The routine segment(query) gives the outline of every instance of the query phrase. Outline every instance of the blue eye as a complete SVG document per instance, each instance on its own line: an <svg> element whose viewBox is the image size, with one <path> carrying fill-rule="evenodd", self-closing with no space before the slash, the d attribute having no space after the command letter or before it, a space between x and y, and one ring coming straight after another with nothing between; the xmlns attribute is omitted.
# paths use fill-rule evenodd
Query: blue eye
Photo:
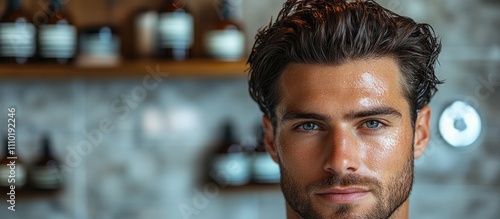
<svg viewBox="0 0 500 219"><path fill-rule="evenodd" d="M370 120L370 121L365 122L366 127L370 129L375 129L380 127L381 125L382 124L378 121L374 120Z"/></svg>
<svg viewBox="0 0 500 219"><path fill-rule="evenodd" d="M312 123L304 123L299 126L302 130L309 131L317 129L319 127L316 124Z"/></svg>

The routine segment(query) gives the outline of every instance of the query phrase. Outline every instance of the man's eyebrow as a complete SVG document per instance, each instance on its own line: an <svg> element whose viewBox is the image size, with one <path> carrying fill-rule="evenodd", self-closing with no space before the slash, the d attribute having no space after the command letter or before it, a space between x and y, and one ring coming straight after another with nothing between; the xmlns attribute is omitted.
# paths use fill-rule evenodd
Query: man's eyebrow
<svg viewBox="0 0 500 219"><path fill-rule="evenodd" d="M379 115L390 115L398 117L402 117L402 114L397 110L391 107L377 107L369 109L350 113L344 117L348 120L354 120L354 119L367 117ZM315 113L304 112L298 111L292 111L287 113L282 117L281 121L286 121L298 119L311 119L323 121L329 121L331 118L328 116Z"/></svg>
<svg viewBox="0 0 500 219"><path fill-rule="evenodd" d="M367 117L381 115L390 115L398 117L402 117L402 114L397 110L391 107L376 107L371 109L355 112L349 113L344 117L348 120L354 120L354 119Z"/></svg>
<svg viewBox="0 0 500 219"><path fill-rule="evenodd" d="M316 113L311 113L296 111L286 113L282 118L281 121L285 121L297 119L310 119L326 121L331 119L329 117L325 115L321 115Z"/></svg>

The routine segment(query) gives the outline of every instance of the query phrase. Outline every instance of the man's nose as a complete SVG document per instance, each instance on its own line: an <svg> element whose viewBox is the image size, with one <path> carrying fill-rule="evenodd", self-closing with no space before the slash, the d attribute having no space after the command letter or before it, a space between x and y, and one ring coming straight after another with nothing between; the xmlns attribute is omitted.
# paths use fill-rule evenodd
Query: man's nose
<svg viewBox="0 0 500 219"><path fill-rule="evenodd" d="M338 174L345 174L355 172L358 170L361 164L362 155L360 149L359 142L355 134L351 130L344 128L337 128L330 133L325 146L325 158L324 167L325 171Z"/></svg>

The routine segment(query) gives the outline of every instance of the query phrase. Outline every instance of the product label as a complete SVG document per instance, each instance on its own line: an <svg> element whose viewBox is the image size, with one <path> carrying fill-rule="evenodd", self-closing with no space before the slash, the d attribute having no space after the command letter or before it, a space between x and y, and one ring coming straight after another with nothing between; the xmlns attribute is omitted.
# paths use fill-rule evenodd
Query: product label
<svg viewBox="0 0 500 219"><path fill-rule="evenodd" d="M46 189L54 189L59 188L61 181L59 177L59 172L57 168L45 167L39 167L35 169L34 170L31 178L34 184L37 188Z"/></svg>
<svg viewBox="0 0 500 219"><path fill-rule="evenodd" d="M56 25L42 25L39 30L40 54L42 57L51 58L71 58L75 55L77 44L77 32L75 27L71 25L61 24Z"/></svg>
<svg viewBox="0 0 500 219"><path fill-rule="evenodd" d="M0 168L0 186L4 186L6 187L11 185L15 185L17 187L22 187L26 182L26 174L27 174L26 170L23 166L17 165L16 164L15 169L11 169L11 168L3 164Z"/></svg>
<svg viewBox="0 0 500 219"><path fill-rule="evenodd" d="M225 59L229 59L233 60L242 58L244 54L245 44L245 39L244 35L241 31L233 29L229 29L227 30L216 30L208 32L205 37L205 46L208 54L215 58Z"/></svg>
<svg viewBox="0 0 500 219"><path fill-rule="evenodd" d="M265 183L275 183L279 182L280 178L280 169L278 164L274 162L269 154L265 152L258 152L260 153L256 153L253 162L252 169L253 179L258 182Z"/></svg>
<svg viewBox="0 0 500 219"><path fill-rule="evenodd" d="M0 57L30 57L34 56L36 49L36 45L35 38L36 30L34 25L30 23L20 22L14 23L0 23Z"/></svg>
<svg viewBox="0 0 500 219"><path fill-rule="evenodd" d="M191 14L175 12L173 13L164 13L160 15L159 24L158 29L159 27L160 46L163 48L190 48L194 41L194 20Z"/></svg>
<svg viewBox="0 0 500 219"><path fill-rule="evenodd" d="M213 169L215 172L223 174L229 178L226 179L228 185L242 185L247 183L250 181L251 173L251 169L249 160L248 156L241 154L229 154L225 155L220 155L216 157L213 162Z"/></svg>
<svg viewBox="0 0 500 219"><path fill-rule="evenodd" d="M83 54L88 55L95 57L110 57L110 56L114 57L119 55L120 42L119 37L112 33L111 29L105 27L101 28L100 32L95 34L85 34L81 36L82 45L81 50Z"/></svg>

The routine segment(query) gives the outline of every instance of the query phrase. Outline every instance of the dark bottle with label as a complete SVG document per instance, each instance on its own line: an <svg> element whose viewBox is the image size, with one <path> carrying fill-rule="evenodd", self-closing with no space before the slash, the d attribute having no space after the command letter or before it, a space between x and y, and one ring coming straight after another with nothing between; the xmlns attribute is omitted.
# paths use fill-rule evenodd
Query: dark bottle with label
<svg viewBox="0 0 500 219"><path fill-rule="evenodd" d="M77 52L77 30L70 18L64 10L63 0L49 0L47 7L48 7L49 15L47 22L45 24L41 24L38 29L38 48L40 60L62 63L67 63L73 61Z"/></svg>
<svg viewBox="0 0 500 219"><path fill-rule="evenodd" d="M165 2L159 10L158 27L158 57L176 60L178 61L188 59L190 55L190 51L194 42L194 17L187 9L183 0L164 0Z"/></svg>
<svg viewBox="0 0 500 219"><path fill-rule="evenodd" d="M26 178L27 174L26 167L19 155L17 153L17 142L14 137L4 138L4 145L2 145L4 149L3 155L0 161L0 187L4 190L8 191L13 190L12 187L16 191L21 188L26 184Z"/></svg>
<svg viewBox="0 0 500 219"><path fill-rule="evenodd" d="M252 178L254 182L267 184L268 183L279 183L280 179L280 169L278 164L272 159L270 155L266 150L264 142L264 131L262 125L259 124L256 129L255 134L256 132L256 144L254 158L252 161Z"/></svg>
<svg viewBox="0 0 500 219"><path fill-rule="evenodd" d="M0 21L0 60L5 62L24 63L33 59L36 54L36 28L31 21L30 17L22 8L22 0L8 0L7 9Z"/></svg>
<svg viewBox="0 0 500 219"><path fill-rule="evenodd" d="M228 121L222 126L220 141L217 147L216 152L212 159L212 168L213 176L226 176L226 179L213 179L223 187L226 186L239 186L247 184L251 180L250 158L244 149L235 139L233 127Z"/></svg>
<svg viewBox="0 0 500 219"><path fill-rule="evenodd" d="M241 8L241 0L221 0L219 12L219 21L213 30L206 32L204 38L205 52L211 57L222 60L231 61L239 60L244 57L245 47L245 38L240 22L238 22L239 12Z"/></svg>
<svg viewBox="0 0 500 219"><path fill-rule="evenodd" d="M32 168L30 172L30 183L31 187L35 189L46 190L53 190L60 189L62 185L61 164L58 159L53 156L52 152L51 147L49 139L45 137L42 142L42 146L41 155L34 163Z"/></svg>

